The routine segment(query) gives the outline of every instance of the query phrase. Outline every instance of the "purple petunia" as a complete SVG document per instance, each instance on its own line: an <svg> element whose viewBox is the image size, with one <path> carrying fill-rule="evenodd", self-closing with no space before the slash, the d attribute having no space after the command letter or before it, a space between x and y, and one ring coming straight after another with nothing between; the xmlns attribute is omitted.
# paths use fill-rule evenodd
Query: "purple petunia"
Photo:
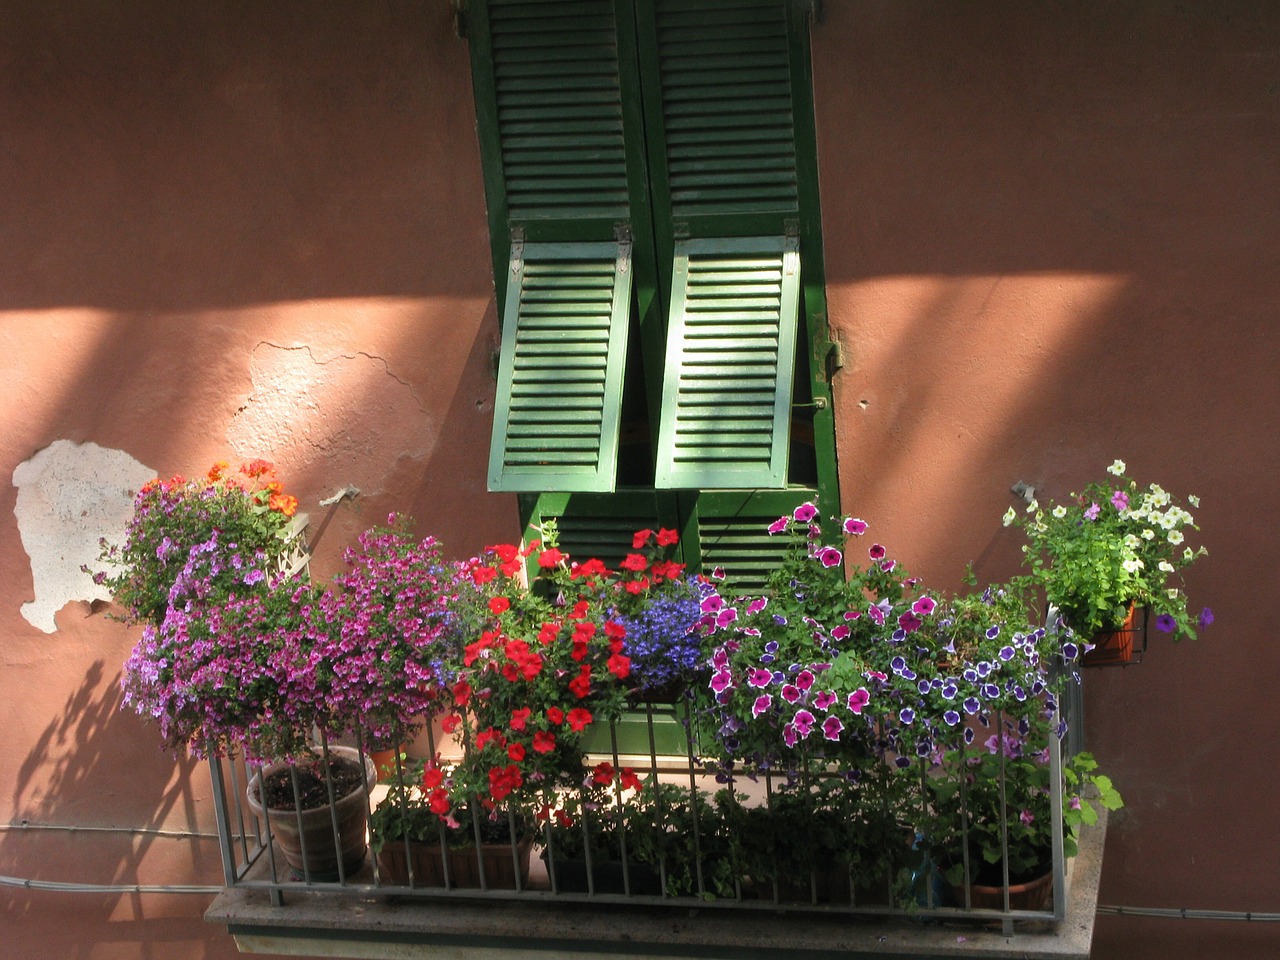
<svg viewBox="0 0 1280 960"><path fill-rule="evenodd" d="M834 547L829 546L821 548L817 553L816 557L825 568L832 568L837 566L842 562L843 558L841 551Z"/></svg>
<svg viewBox="0 0 1280 960"><path fill-rule="evenodd" d="M855 536L859 536L865 533L868 527L867 523L860 519L851 517L845 519L843 526L844 532L849 535Z"/></svg>
<svg viewBox="0 0 1280 960"><path fill-rule="evenodd" d="M822 724L822 729L824 738L830 741L838 741L840 737L840 733L844 730L844 724L837 716L831 715L826 718Z"/></svg>
<svg viewBox="0 0 1280 960"><path fill-rule="evenodd" d="M1155 622L1156 628L1167 633L1172 632L1176 626L1176 621L1174 617L1166 613L1158 615Z"/></svg>
<svg viewBox="0 0 1280 960"><path fill-rule="evenodd" d="M1084 518L1090 521L1095 521L1100 513L1100 506L1094 501L1083 513Z"/></svg>
<svg viewBox="0 0 1280 960"><path fill-rule="evenodd" d="M1211 609L1208 607L1204 607L1199 616L1198 622L1200 627L1203 628L1213 623L1215 619Z"/></svg>
<svg viewBox="0 0 1280 960"><path fill-rule="evenodd" d="M795 508L792 515L793 519L802 523L806 523L814 519L818 512L816 506L810 502L805 502Z"/></svg>
<svg viewBox="0 0 1280 960"><path fill-rule="evenodd" d="M1129 505L1129 499L1127 495L1124 491L1118 490L1113 493L1110 501L1117 511L1121 512L1127 509Z"/></svg>

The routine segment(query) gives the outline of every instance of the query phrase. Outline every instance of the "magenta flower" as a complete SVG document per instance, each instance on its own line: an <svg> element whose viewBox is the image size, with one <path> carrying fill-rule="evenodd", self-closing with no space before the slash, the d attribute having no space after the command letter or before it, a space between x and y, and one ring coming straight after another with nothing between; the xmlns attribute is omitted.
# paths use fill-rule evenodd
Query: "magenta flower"
<svg viewBox="0 0 1280 960"><path fill-rule="evenodd" d="M878 625L883 625L885 621L885 613L883 609L876 605L871 605L868 609L868 616Z"/></svg>
<svg viewBox="0 0 1280 960"><path fill-rule="evenodd" d="M831 636L833 639L840 640L846 639L851 633L851 628L843 624L836 627L831 630Z"/></svg>
<svg viewBox="0 0 1280 960"><path fill-rule="evenodd" d="M1123 511L1129 507L1129 500L1127 495L1124 491L1116 490L1113 494L1110 501L1117 511Z"/></svg>
<svg viewBox="0 0 1280 960"><path fill-rule="evenodd" d="M712 676L710 683L710 688L718 694L730 686L732 681L732 675L727 671L720 671Z"/></svg>
<svg viewBox="0 0 1280 960"><path fill-rule="evenodd" d="M927 596L921 596L912 606L912 611L921 617L930 615L936 608L937 604L933 599Z"/></svg>
<svg viewBox="0 0 1280 960"><path fill-rule="evenodd" d="M1095 521L1100 513L1100 506L1094 501L1084 512L1083 517L1090 521Z"/></svg>
<svg viewBox="0 0 1280 960"><path fill-rule="evenodd" d="M738 614L735 608L730 607L724 609L717 613L715 621L718 628L723 628L737 620Z"/></svg>
<svg viewBox="0 0 1280 960"><path fill-rule="evenodd" d="M822 729L824 738L830 741L838 741L844 728L843 722L836 715L831 715L826 718L822 725Z"/></svg>
<svg viewBox="0 0 1280 960"><path fill-rule="evenodd" d="M785 744L789 747L794 747L797 741L797 737L796 730L793 724L789 723L784 726L783 735Z"/></svg>
<svg viewBox="0 0 1280 960"><path fill-rule="evenodd" d="M752 716L757 718L771 708L772 704L772 697L768 694L761 694L756 699L752 707Z"/></svg>
<svg viewBox="0 0 1280 960"><path fill-rule="evenodd" d="M816 719L812 713L805 709L800 709L795 715L793 719L793 724L796 731L801 738L807 738L811 733Z"/></svg>
<svg viewBox="0 0 1280 960"><path fill-rule="evenodd" d="M795 681L800 690L805 691L809 690L812 686L814 682L814 674L808 670L802 670L797 676Z"/></svg>
<svg viewBox="0 0 1280 960"><path fill-rule="evenodd" d="M843 559L841 551L834 547L829 546L821 548L816 555L817 559L821 562L824 567L831 568L839 565Z"/></svg>
<svg viewBox="0 0 1280 960"><path fill-rule="evenodd" d="M833 691L821 691L814 697L814 704L815 708L825 711L829 710L831 706L838 702L838 697Z"/></svg>
<svg viewBox="0 0 1280 960"><path fill-rule="evenodd" d="M882 560L886 555L886 549L883 545L876 543L871 546L868 551L869 557L873 560Z"/></svg>
<svg viewBox="0 0 1280 960"><path fill-rule="evenodd" d="M860 715L863 709L869 702L871 698L869 692L864 688L860 688L850 693L847 698L846 704L848 708L852 713Z"/></svg>
<svg viewBox="0 0 1280 960"><path fill-rule="evenodd" d="M1021 811L1019 818L1023 825L1029 826L1034 822L1035 818L1034 814L1029 810L1025 809Z"/></svg>
<svg viewBox="0 0 1280 960"><path fill-rule="evenodd" d="M906 632L911 633L916 631L922 626L923 622L913 611L906 611L898 617L898 623Z"/></svg>
<svg viewBox="0 0 1280 960"><path fill-rule="evenodd" d="M763 688L769 686L772 681L772 675L771 671L761 668L752 668L748 673L747 679L748 685L757 688Z"/></svg>
<svg viewBox="0 0 1280 960"><path fill-rule="evenodd" d="M868 524L864 521L860 519L851 517L845 519L843 526L844 532L849 535L855 536L859 536L865 533L868 528Z"/></svg>
<svg viewBox="0 0 1280 960"><path fill-rule="evenodd" d="M801 692L799 688L793 684L787 684L782 687L781 696L789 703L794 703L801 699Z"/></svg>
<svg viewBox="0 0 1280 960"><path fill-rule="evenodd" d="M810 502L806 502L795 508L792 515L793 519L802 523L806 523L812 520L818 513L816 506Z"/></svg>
<svg viewBox="0 0 1280 960"><path fill-rule="evenodd" d="M767 597L760 597L751 601L747 608L748 614L755 614L760 612L766 608L769 602Z"/></svg>
<svg viewBox="0 0 1280 960"><path fill-rule="evenodd" d="M767 529L770 535L778 534L786 530L790 522L790 517L782 516L769 525Z"/></svg>

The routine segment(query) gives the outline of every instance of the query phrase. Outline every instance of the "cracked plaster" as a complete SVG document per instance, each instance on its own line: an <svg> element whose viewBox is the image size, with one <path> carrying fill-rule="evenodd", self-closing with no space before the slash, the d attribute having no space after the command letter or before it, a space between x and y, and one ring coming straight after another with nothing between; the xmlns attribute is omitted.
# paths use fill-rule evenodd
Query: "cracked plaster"
<svg viewBox="0 0 1280 960"><path fill-rule="evenodd" d="M57 632L55 615L68 601L110 600L109 589L93 583L91 575L80 570L85 563L97 569L101 538L120 540L132 515L134 494L144 484L157 473L122 451L59 439L16 467L12 480L18 491L14 510L23 547L30 559L35 599L21 606L22 617L45 633Z"/></svg>
<svg viewBox="0 0 1280 960"><path fill-rule="evenodd" d="M255 347L251 361L253 392L227 428L227 441L242 458L269 455L285 477L317 472L320 488L354 485L367 493L380 491L389 472L399 458L423 459L432 451L439 429L410 385L395 375L382 358L365 353L320 356L309 346L290 347L264 342Z"/></svg>

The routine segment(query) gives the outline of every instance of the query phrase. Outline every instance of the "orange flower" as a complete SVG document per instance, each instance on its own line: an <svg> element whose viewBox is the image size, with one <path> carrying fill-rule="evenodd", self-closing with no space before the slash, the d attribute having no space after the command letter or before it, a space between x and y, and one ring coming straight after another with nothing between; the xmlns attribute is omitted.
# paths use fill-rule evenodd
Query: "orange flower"
<svg viewBox="0 0 1280 960"><path fill-rule="evenodd" d="M240 466L240 472L251 478L258 478L272 474L274 471L274 467L270 462L260 459L255 459Z"/></svg>
<svg viewBox="0 0 1280 960"><path fill-rule="evenodd" d="M298 505L298 501L295 496L278 493L273 493L270 497L268 504L269 508L282 514L287 517L291 517L295 515Z"/></svg>
<svg viewBox="0 0 1280 960"><path fill-rule="evenodd" d="M207 474L207 478L211 483L216 482L222 478L230 466L229 462L224 460L219 460L212 465Z"/></svg>

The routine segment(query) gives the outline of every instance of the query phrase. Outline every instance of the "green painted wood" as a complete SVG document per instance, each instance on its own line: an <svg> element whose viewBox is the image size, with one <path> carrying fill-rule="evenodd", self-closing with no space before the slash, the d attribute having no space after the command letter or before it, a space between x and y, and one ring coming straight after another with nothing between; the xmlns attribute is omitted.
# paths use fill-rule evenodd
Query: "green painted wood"
<svg viewBox="0 0 1280 960"><path fill-rule="evenodd" d="M629 243L516 244L510 261L488 481L490 491L592 490L605 491L614 489L631 278Z"/></svg>
<svg viewBox="0 0 1280 960"><path fill-rule="evenodd" d="M768 525L782 515L791 513L800 503L816 500L817 492L814 488L794 487L783 490L763 491L709 491L680 494L681 509L690 518L686 535L688 549L698 557L697 570L709 576L721 570L735 590L754 590L763 586L772 570L779 566L787 549L788 539L767 534Z"/></svg>
<svg viewBox="0 0 1280 960"><path fill-rule="evenodd" d="M770 237L733 240L693 240L677 243L673 273L671 310L655 483L660 488L782 488L786 482L800 271L798 247L794 238Z"/></svg>

